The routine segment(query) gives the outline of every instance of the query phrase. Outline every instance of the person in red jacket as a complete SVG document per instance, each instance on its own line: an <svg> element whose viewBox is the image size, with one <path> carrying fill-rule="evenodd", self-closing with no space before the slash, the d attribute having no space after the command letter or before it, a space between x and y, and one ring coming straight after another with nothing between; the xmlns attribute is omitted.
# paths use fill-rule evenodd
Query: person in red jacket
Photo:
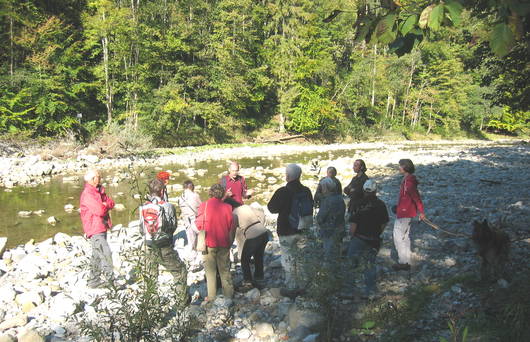
<svg viewBox="0 0 530 342"><path fill-rule="evenodd" d="M242 200L248 199L253 195L253 191L248 189L244 176L239 175L240 167L239 163L232 161L229 166L228 174L223 176L220 180L220 183L225 191L223 198L223 202L230 204L234 209L244 204Z"/></svg>
<svg viewBox="0 0 530 342"><path fill-rule="evenodd" d="M104 188L100 183L101 178L100 173L96 170L90 170L84 175L85 185L80 198L80 214L83 227L84 233L89 240L92 248L92 256L90 264L90 274L88 282L88 286L93 288L98 287L113 279L112 255L106 239L106 231L112 227L109 211L114 208L115 203L105 192ZM101 279L101 273L103 273L105 280Z"/></svg>
<svg viewBox="0 0 530 342"><path fill-rule="evenodd" d="M419 214L419 220L425 219L424 208L420 195L417 189L418 182L414 174L415 170L413 162L409 159L401 159L399 162L399 171L404 176L400 188L399 198L396 210L396 218L393 233L393 238L398 256L398 263L392 266L394 270L409 270L411 261L411 251L409 234L411 225L411 220Z"/></svg>
<svg viewBox="0 0 530 342"><path fill-rule="evenodd" d="M217 270L219 270L224 297L232 298L234 290L230 270L230 248L233 242L235 233L235 225L232 210L232 206L222 201L225 191L221 184L213 184L209 190L209 200L202 203L199 207L195 225L199 231L203 230L207 233L205 237L207 250L203 255L208 294L207 300L211 301L215 300L216 294L216 280Z"/></svg>

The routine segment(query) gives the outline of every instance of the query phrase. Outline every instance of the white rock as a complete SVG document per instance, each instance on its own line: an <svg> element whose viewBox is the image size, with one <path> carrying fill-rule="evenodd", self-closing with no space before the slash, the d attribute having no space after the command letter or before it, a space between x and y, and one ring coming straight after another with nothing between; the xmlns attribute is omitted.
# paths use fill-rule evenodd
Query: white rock
<svg viewBox="0 0 530 342"><path fill-rule="evenodd" d="M115 205L114 210L119 211L124 211L126 208L124 204L118 203L116 204Z"/></svg>
<svg viewBox="0 0 530 342"><path fill-rule="evenodd" d="M258 323L254 328L256 332L256 335L262 338L275 335L274 334L274 330L273 326L269 323Z"/></svg>
<svg viewBox="0 0 530 342"><path fill-rule="evenodd" d="M252 334L252 333L249 329L245 328L237 332L235 336L238 339L248 339Z"/></svg>
<svg viewBox="0 0 530 342"><path fill-rule="evenodd" d="M75 208L73 204L67 204L64 206L64 210L68 212L73 211Z"/></svg>
<svg viewBox="0 0 530 342"><path fill-rule="evenodd" d="M51 318L60 321L64 320L74 313L76 306L76 302L64 293L60 293L55 296L51 298L49 306L50 306L49 314Z"/></svg>
<svg viewBox="0 0 530 342"><path fill-rule="evenodd" d="M16 338L11 335L7 334L4 334L0 335L0 342L15 342L17 341Z"/></svg>
<svg viewBox="0 0 530 342"><path fill-rule="evenodd" d="M19 211L18 214L19 217L29 217L32 213L32 211Z"/></svg>
<svg viewBox="0 0 530 342"><path fill-rule="evenodd" d="M67 234L60 232L58 233L56 233L53 239L54 242L58 245L63 246L70 245L71 243L71 237Z"/></svg>
<svg viewBox="0 0 530 342"><path fill-rule="evenodd" d="M33 330L27 330L25 331L24 331L20 334L17 337L18 342L44 342L45 340L40 334Z"/></svg>
<svg viewBox="0 0 530 342"><path fill-rule="evenodd" d="M4 320L0 325L0 330L6 330L15 327L23 326L27 323L28 319L27 315L23 314L20 314L16 316L11 318L5 319Z"/></svg>
<svg viewBox="0 0 530 342"><path fill-rule="evenodd" d="M49 224L54 225L58 222L57 221L55 217L53 216L52 216L48 218L47 221Z"/></svg>
<svg viewBox="0 0 530 342"><path fill-rule="evenodd" d="M16 292L11 285L4 285L4 286L0 288L0 302L2 302L8 304L13 302L15 298L16 294Z"/></svg>

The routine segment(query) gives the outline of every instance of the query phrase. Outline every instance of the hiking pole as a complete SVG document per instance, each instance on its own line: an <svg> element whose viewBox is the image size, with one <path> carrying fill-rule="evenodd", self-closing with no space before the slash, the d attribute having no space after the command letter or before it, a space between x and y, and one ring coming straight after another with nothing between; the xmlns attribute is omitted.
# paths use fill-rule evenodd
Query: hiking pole
<svg viewBox="0 0 530 342"><path fill-rule="evenodd" d="M423 222L434 229L437 230L444 232L448 234L460 237L463 237L470 238L471 236L464 234L455 233L442 229L438 226L426 218L422 219L424 220L420 220Z"/></svg>

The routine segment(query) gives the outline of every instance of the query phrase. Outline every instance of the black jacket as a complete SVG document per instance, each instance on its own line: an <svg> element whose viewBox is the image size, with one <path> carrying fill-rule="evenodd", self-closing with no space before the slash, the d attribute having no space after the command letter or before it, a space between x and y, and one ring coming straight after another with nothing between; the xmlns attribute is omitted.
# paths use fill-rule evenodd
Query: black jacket
<svg viewBox="0 0 530 342"><path fill-rule="evenodd" d="M289 220L289 216L291 208L292 195L301 191L307 192L309 197L313 200L312 194L308 187L301 184L299 180L295 180L289 182L284 186L276 190L267 206L270 212L279 214L277 221L277 232L279 236L286 236L301 233L296 227L291 227Z"/></svg>

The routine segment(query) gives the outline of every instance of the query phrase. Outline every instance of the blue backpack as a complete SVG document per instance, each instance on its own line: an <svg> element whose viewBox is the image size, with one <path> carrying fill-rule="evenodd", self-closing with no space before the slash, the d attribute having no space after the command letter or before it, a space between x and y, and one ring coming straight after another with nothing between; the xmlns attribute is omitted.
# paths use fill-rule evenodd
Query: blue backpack
<svg viewBox="0 0 530 342"><path fill-rule="evenodd" d="M294 229L298 229L300 218L306 216L313 216L313 202L308 192L304 191L301 191L296 193L292 194L291 207L288 219L289 219L290 226Z"/></svg>

